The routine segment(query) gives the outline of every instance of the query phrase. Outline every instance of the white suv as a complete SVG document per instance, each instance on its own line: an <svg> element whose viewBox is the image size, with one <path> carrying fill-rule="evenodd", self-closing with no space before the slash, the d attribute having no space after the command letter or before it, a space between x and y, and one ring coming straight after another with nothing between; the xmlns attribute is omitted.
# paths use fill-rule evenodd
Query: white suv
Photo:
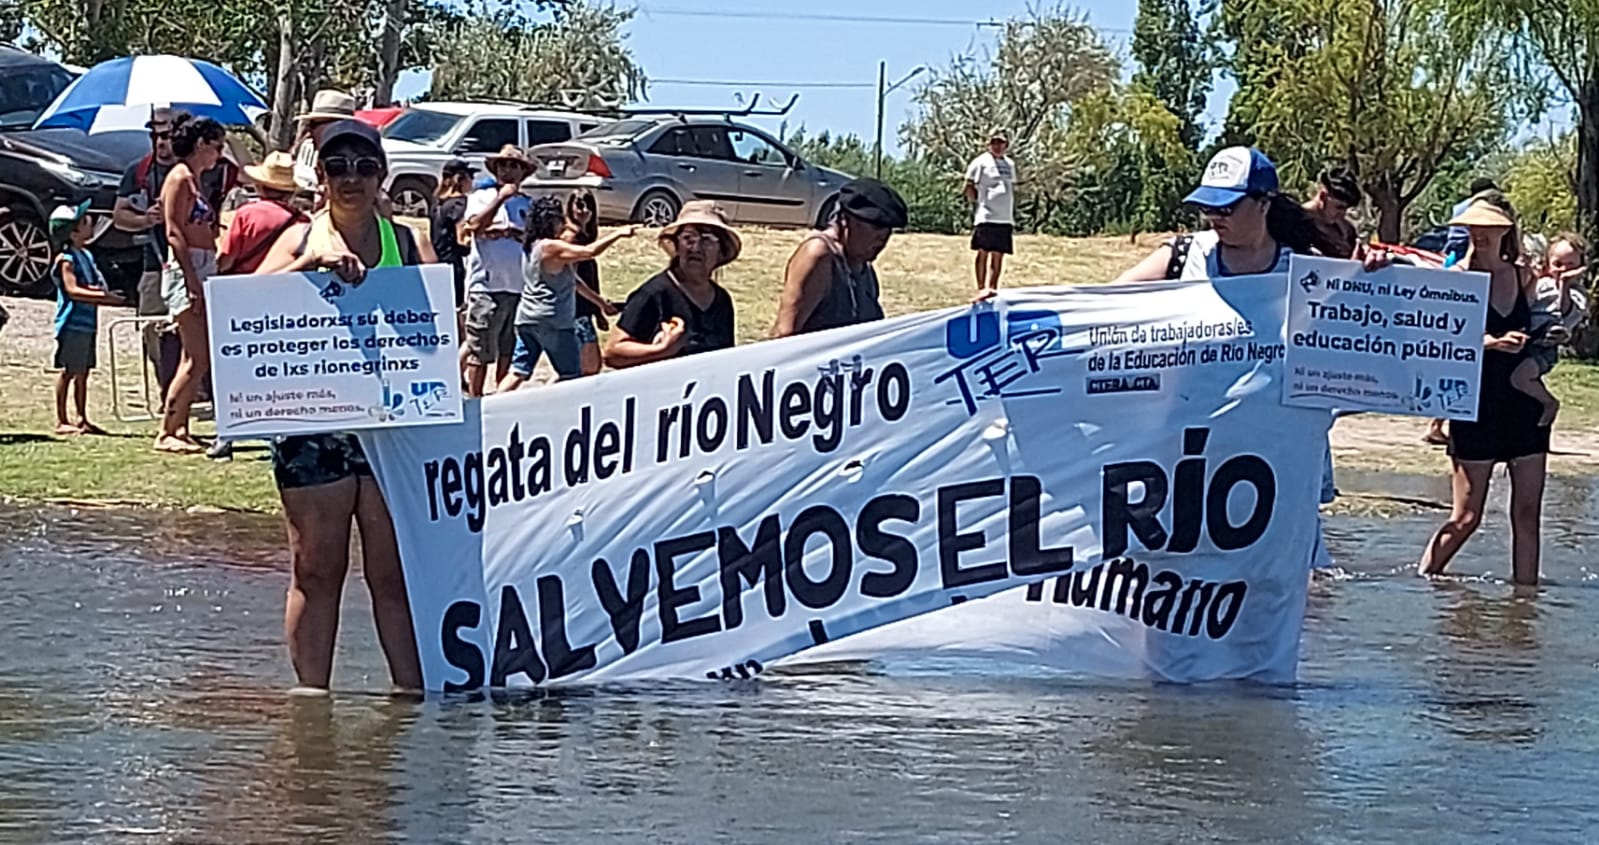
<svg viewBox="0 0 1599 845"><path fill-rule="evenodd" d="M524 149L541 144L567 141L609 120L589 114L546 110L509 103L425 102L412 106L382 129L389 168L388 190L396 215L430 217L435 203L435 190L445 162L460 157L482 168L486 159L509 143Z"/></svg>

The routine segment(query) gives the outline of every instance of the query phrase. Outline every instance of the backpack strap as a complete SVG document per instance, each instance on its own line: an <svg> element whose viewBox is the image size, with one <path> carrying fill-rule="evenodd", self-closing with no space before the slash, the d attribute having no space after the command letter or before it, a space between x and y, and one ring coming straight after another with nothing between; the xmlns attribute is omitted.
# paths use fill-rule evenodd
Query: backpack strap
<svg viewBox="0 0 1599 845"><path fill-rule="evenodd" d="M1165 276L1166 280L1175 280L1180 279L1192 245L1193 239L1192 235L1185 234L1175 237L1169 244L1171 251L1171 256L1166 269Z"/></svg>

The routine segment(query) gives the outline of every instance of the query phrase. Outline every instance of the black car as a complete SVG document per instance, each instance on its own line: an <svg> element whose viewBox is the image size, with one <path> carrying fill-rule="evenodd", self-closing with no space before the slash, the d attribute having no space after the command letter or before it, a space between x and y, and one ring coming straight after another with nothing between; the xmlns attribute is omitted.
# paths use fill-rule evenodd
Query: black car
<svg viewBox="0 0 1599 845"><path fill-rule="evenodd" d="M74 74L62 65L5 45L0 45L0 294L43 296L53 289L49 277L51 250L45 221L56 206L92 200L92 214L109 216L115 203L117 188L125 167L149 151L149 138L144 132L113 132L91 135L72 129L33 130L32 123L71 82ZM111 228L92 248L103 270L127 265L140 254L129 235ZM107 271L110 286L124 290L137 283Z"/></svg>

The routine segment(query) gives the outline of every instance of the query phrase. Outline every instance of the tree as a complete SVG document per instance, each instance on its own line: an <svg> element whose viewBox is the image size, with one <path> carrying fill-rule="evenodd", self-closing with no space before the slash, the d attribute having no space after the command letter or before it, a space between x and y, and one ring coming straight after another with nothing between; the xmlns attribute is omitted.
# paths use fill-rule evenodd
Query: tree
<svg viewBox="0 0 1599 845"><path fill-rule="evenodd" d="M1517 28L1521 37L1519 43L1552 74L1560 89L1575 107L1577 117L1575 137L1575 195L1577 224L1592 240L1599 236L1599 0L1483 0L1487 7L1502 14L1501 20Z"/></svg>
<svg viewBox="0 0 1599 845"><path fill-rule="evenodd" d="M958 58L919 87L913 97L920 113L901 133L912 155L953 176L962 172L966 162L984 147L987 132L996 126L1008 128L1022 181L1018 186L1018 212L1023 228L1035 228L1069 201L1081 151L1071 148L1067 140L1067 125L1073 104L1088 96L1107 91L1120 72L1119 61L1085 17L1061 6L1050 10L1034 10L1027 18L1006 21L996 51L980 62L970 57Z"/></svg>
<svg viewBox="0 0 1599 845"><path fill-rule="evenodd" d="M1550 234L1574 228L1580 219L1575 191L1577 163L1576 132L1571 132L1550 140L1534 142L1517 151L1509 164L1502 184L1517 213L1524 232Z"/></svg>
<svg viewBox="0 0 1599 845"><path fill-rule="evenodd" d="M434 45L433 78L429 96L438 99L463 99L479 97L505 97L578 109L609 110L644 95L648 79L626 46L623 28L634 15L635 10L574 1L560 9L548 23L532 23L513 11L479 7L448 27Z"/></svg>
<svg viewBox="0 0 1599 845"><path fill-rule="evenodd" d="M1138 68L1132 81L1151 94L1180 120L1180 139L1188 149L1197 151L1204 135L1202 120L1212 88L1215 68L1209 40L1200 25L1200 18L1209 2L1202 2L1199 9L1189 0L1139 0L1131 51Z"/></svg>
<svg viewBox="0 0 1599 845"><path fill-rule="evenodd" d="M89 65L123 55L163 53L202 57L223 66L257 87L272 108L273 145L287 146L295 132L292 118L320 86L371 91L374 100L389 102L400 71L430 64L435 34L461 16L442 0L187 0L175 6L165 0L0 0L0 31L31 34L33 48L48 48L70 63ZM533 8L541 10L565 0L533 0ZM492 0L509 6L512 0Z"/></svg>
<svg viewBox="0 0 1599 845"><path fill-rule="evenodd" d="M1196 167L1195 156L1183 136L1183 119L1170 111L1155 95L1137 84L1097 94L1080 101L1074 109L1067 133L1068 146L1081 150L1075 200L1066 207L1064 219L1053 221L1052 229L1076 236L1112 231L1132 233L1175 228L1184 213L1181 199L1191 188Z"/></svg>
<svg viewBox="0 0 1599 845"><path fill-rule="evenodd" d="M971 219L971 210L962 197L960 177L923 159L915 157L884 157L883 179L900 193L907 205L910 231L943 234L956 234L967 230ZM827 132L812 136L802 128L785 140L805 161L853 175L869 174L874 170L873 149L856 135L834 136Z"/></svg>
<svg viewBox="0 0 1599 845"><path fill-rule="evenodd" d="M1231 105L1225 134L1232 141L1255 143L1279 163L1286 184L1309 184L1324 165L1340 162L1356 174L1377 212L1379 237L1390 242L1400 240L1406 208L1422 194L1447 161L1483 155L1503 142L1510 124L1538 110L1537 85L1515 72L1505 57L1511 51L1513 34L1475 6L1480 0L1222 0L1217 27L1233 50L1229 67L1240 88Z"/></svg>

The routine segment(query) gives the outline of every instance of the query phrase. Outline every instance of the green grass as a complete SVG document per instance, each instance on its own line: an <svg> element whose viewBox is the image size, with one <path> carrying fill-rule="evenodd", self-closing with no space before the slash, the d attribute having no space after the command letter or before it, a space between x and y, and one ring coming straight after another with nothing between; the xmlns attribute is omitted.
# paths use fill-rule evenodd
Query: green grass
<svg viewBox="0 0 1599 845"><path fill-rule="evenodd" d="M1593 428L1599 425L1599 364L1571 359L1565 359L1546 378L1546 383L1551 392L1562 401L1562 408L1559 421L1559 428Z"/></svg>

